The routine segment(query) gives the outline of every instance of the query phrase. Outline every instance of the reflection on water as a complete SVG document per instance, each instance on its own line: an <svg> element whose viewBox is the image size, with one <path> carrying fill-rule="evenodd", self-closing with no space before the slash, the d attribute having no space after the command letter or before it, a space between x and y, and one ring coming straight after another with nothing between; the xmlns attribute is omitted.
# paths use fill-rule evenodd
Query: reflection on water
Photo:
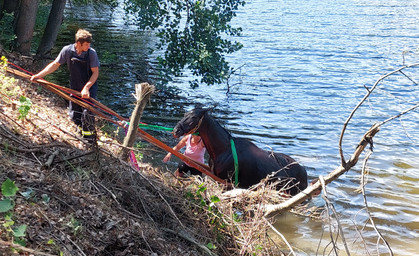
<svg viewBox="0 0 419 256"><path fill-rule="evenodd" d="M239 40L244 44L243 49L228 58L233 67L239 68L229 84L233 92L227 96L224 85L208 87L203 85L195 91L188 88L188 76L180 78L159 90L145 110L143 121L172 128L185 112L198 103L216 107L212 114L234 135L248 138L263 148L290 154L307 167L311 179L328 173L339 166L338 142L343 123L356 105L367 92L364 86L371 87L380 76L403 65L403 59L408 63L417 62L417 18L419 3L396 0L383 2L377 0L315 1L253 0L240 10L234 22L244 28L243 35ZM374 139L374 152L369 162L367 197L370 210L376 224L389 243L395 255L419 255L419 187L419 111L416 110L383 126ZM105 15L86 9L78 9L88 20L78 19L78 24L91 30L94 36L93 46L98 52L102 61L99 100L127 117L130 113L134 84L153 78L153 56L147 50L155 40L151 34L136 32L134 27L123 24L119 9ZM362 136L375 122L381 122L419 103L419 86L414 81L419 82L419 68L412 68L383 80L376 91L354 116L344 137L343 149L347 160ZM376 254L377 236L368 223L362 195L354 191L359 187L361 162L353 169L328 186L329 197L340 216L346 239L352 255ZM328 221L321 222L290 214L278 216L276 227L298 251L298 255L323 255L330 250ZM73 34L63 31L56 50L73 39ZM155 133L168 144L176 144L169 134ZM158 153L146 153L159 164L164 152ZM339 241L340 254L344 255L344 248ZM381 245L378 251L387 253ZM167 166L173 170L175 164ZM360 229L365 243L359 235Z"/></svg>

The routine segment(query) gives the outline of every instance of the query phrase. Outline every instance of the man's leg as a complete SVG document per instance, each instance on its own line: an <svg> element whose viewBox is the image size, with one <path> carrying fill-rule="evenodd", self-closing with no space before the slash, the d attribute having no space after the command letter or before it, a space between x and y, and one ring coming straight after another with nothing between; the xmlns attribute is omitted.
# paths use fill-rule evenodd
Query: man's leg
<svg viewBox="0 0 419 256"><path fill-rule="evenodd" d="M69 115L73 122L78 126L80 132L81 134L82 128L82 114L83 110L79 105L74 103L70 101L69 104Z"/></svg>
<svg viewBox="0 0 419 256"><path fill-rule="evenodd" d="M95 121L95 118L93 114L86 109L83 109L81 121L82 121L82 132L83 138L87 139L89 142L93 142L96 141Z"/></svg>

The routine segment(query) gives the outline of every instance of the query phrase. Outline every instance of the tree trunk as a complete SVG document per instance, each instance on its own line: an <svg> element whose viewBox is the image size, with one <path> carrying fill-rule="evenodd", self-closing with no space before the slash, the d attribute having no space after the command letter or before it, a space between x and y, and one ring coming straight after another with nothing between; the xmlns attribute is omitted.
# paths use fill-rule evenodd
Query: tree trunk
<svg viewBox="0 0 419 256"><path fill-rule="evenodd" d="M30 55L31 43L32 39L35 25L38 6L38 0L21 0L21 2L18 13L16 22L15 33L17 37L15 42L15 46L17 51L24 55Z"/></svg>
<svg viewBox="0 0 419 256"><path fill-rule="evenodd" d="M47 24L42 37L41 42L38 48L37 52L37 56L42 57L47 57L51 55L51 51L54 46L63 20L63 16L66 3L66 0L53 0L52 7L49 15Z"/></svg>
<svg viewBox="0 0 419 256"><path fill-rule="evenodd" d="M123 160L127 159L129 152L129 148L133 146L136 138L138 125L140 121L143 111L149 99L155 90L154 86L147 83L135 84L136 90L136 95L137 101L136 106L131 116L130 120L130 124L125 138L123 144L124 148L121 149L120 155Z"/></svg>

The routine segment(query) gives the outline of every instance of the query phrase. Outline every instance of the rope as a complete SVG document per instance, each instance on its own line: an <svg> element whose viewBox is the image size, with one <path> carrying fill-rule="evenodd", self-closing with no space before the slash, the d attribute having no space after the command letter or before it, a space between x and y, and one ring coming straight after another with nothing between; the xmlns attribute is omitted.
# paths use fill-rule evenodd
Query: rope
<svg viewBox="0 0 419 256"><path fill-rule="evenodd" d="M123 121L127 120L121 116L114 111L109 108L96 100L92 98L88 101L82 98L80 92L64 87L54 84L43 79L38 79L35 81L46 89L54 93L87 109L91 112L116 125L124 129ZM151 143L166 151L171 153L176 156L184 162L200 171L204 174L223 184L227 185L226 181L221 179L213 174L208 166L201 163L197 162L190 158L173 149L165 144L139 128L136 129L140 134L142 138ZM17 70L10 68L6 68L7 72L30 80L31 76ZM112 115L118 118L121 122L116 121L94 108L94 106L102 110L107 113ZM18 68L18 66L13 63L7 62L14 66ZM68 94L71 94L77 97L72 97ZM30 72L25 70L29 74ZM23 69L19 67L22 71ZM67 94L63 92L65 92L69 93Z"/></svg>

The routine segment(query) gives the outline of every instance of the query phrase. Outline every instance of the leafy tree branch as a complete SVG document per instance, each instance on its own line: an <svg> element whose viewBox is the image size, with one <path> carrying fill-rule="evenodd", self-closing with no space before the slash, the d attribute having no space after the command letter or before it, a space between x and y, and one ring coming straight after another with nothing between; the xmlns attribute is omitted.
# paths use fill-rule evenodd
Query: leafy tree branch
<svg viewBox="0 0 419 256"><path fill-rule="evenodd" d="M158 62L162 69L163 74L170 77L181 76L186 68L190 69L193 75L202 79L195 79L189 83L193 88L198 87L199 82L211 85L226 81L232 69L223 55L232 53L242 48L242 43L230 41L229 37L240 36L241 28L236 28L229 24L236 15L236 10L246 2L239 0L231 0L185 1L174 0L166 1L154 0L150 1L144 0L137 0L131 1L125 0L125 12L134 17L134 22L142 29L155 31L158 38L157 49L163 51L162 56L158 57Z"/></svg>

